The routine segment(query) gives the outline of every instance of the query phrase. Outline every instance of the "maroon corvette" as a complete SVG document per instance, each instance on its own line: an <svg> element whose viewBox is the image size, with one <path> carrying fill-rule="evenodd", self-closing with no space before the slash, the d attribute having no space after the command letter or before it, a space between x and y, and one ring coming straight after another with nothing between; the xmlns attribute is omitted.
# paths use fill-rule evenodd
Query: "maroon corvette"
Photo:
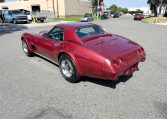
<svg viewBox="0 0 167 119"><path fill-rule="evenodd" d="M145 61L145 52L143 48L138 44L126 38L106 32L101 26L95 24L89 23L68 23L66 24L59 24L55 26L48 32L41 32L38 34L34 34L24 33L21 38L23 50L27 56L32 56L33 54L37 54L59 65L59 68L62 75L68 82L74 83L79 81L80 77L85 76L98 78L108 80L117 80L120 76L125 75L130 75L138 69L138 63Z"/></svg>
<svg viewBox="0 0 167 119"><path fill-rule="evenodd" d="M140 21L145 17L141 14L135 14L134 19L135 20L140 20Z"/></svg>

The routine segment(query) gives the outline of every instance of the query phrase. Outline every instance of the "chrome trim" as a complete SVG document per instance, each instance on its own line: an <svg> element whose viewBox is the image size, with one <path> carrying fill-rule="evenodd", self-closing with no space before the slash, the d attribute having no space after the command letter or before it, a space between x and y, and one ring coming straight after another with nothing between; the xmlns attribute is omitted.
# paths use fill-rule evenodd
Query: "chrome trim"
<svg viewBox="0 0 167 119"><path fill-rule="evenodd" d="M56 62L42 55L38 53L34 52L34 54L38 55L44 58L45 59L46 59L59 66L59 63Z"/></svg>
<svg viewBox="0 0 167 119"><path fill-rule="evenodd" d="M62 60L60 64L60 67L63 74L64 75L68 78L71 78L74 72L71 62L67 59L66 60Z"/></svg>

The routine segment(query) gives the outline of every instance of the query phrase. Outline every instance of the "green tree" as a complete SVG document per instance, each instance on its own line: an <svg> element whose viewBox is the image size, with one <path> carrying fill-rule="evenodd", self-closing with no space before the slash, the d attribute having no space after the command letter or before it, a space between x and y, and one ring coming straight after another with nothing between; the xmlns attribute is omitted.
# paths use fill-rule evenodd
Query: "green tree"
<svg viewBox="0 0 167 119"><path fill-rule="evenodd" d="M137 8L136 13L139 13L144 12L142 10L138 9Z"/></svg>
<svg viewBox="0 0 167 119"><path fill-rule="evenodd" d="M122 8L120 7L118 7L118 12L121 12Z"/></svg>
<svg viewBox="0 0 167 119"><path fill-rule="evenodd" d="M148 0L147 2L150 6L150 10L151 10L153 14L154 12L154 16L155 16L159 15L157 14L158 8L159 6L159 13L161 16L162 9L164 6L167 12L167 0Z"/></svg>
<svg viewBox="0 0 167 119"><path fill-rule="evenodd" d="M123 8L122 7L121 12L126 13L130 12L129 11L128 8Z"/></svg>
<svg viewBox="0 0 167 119"><path fill-rule="evenodd" d="M102 0L89 0L91 3L93 16L94 15L96 14L97 16L98 10L98 6L100 6L100 3L104 1Z"/></svg>
<svg viewBox="0 0 167 119"><path fill-rule="evenodd" d="M167 9L167 0L159 0L159 13L161 16L162 10L163 5L165 8L165 13Z"/></svg>
<svg viewBox="0 0 167 119"><path fill-rule="evenodd" d="M114 4L110 6L111 13L119 12L118 11L118 6Z"/></svg>

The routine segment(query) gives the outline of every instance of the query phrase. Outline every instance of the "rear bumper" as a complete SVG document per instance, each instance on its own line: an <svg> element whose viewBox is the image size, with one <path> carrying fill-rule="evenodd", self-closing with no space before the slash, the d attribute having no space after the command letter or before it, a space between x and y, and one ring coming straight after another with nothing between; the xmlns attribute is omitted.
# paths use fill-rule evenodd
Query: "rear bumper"
<svg viewBox="0 0 167 119"><path fill-rule="evenodd" d="M88 20L79 20L82 22L88 22Z"/></svg>
<svg viewBox="0 0 167 119"><path fill-rule="evenodd" d="M118 72L114 73L108 72L103 72L104 76L103 79L110 80L115 80L115 81L119 79L120 76L126 75L127 76L133 74L134 72L139 70L138 65L138 63L134 64L136 65L130 66L125 70Z"/></svg>
<svg viewBox="0 0 167 119"><path fill-rule="evenodd" d="M144 18L140 18L136 17L136 18L133 19L135 20L142 20Z"/></svg>
<svg viewBox="0 0 167 119"><path fill-rule="evenodd" d="M134 63L131 65L124 67L123 67L118 71L114 73L111 71L103 71L103 75L104 73L103 77L104 75L103 79L108 80L115 80L115 81L119 79L119 77L124 75L128 76L134 73L134 72L139 70L138 66L140 62L144 62L146 59L146 57L143 58L139 61L135 63Z"/></svg>

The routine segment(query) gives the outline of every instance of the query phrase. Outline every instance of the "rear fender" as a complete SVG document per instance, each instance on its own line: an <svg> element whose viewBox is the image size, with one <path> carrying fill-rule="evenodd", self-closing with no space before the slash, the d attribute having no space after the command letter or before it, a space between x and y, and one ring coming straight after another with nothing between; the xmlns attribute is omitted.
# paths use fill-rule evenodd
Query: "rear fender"
<svg viewBox="0 0 167 119"><path fill-rule="evenodd" d="M78 72L80 76L83 76L83 73L81 69L78 64L78 62L76 58L72 53L65 51L61 51L59 54L57 59L59 60L59 59L62 54L66 54L70 56L72 59Z"/></svg>

